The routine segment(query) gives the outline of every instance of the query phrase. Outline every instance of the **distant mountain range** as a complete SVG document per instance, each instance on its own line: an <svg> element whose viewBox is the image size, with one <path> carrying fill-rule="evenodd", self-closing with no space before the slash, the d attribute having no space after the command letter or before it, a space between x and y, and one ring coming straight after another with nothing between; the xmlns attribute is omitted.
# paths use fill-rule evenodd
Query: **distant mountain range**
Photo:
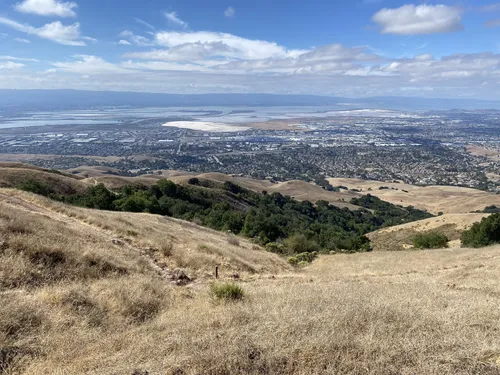
<svg viewBox="0 0 500 375"><path fill-rule="evenodd" d="M0 90L0 110L7 111L82 109L116 106L145 107L176 107L229 106L239 107L252 106L329 106L333 109L349 109L370 108L409 110L439 110L462 109L468 110L487 109L493 109L500 110L500 101L494 101L471 99L448 99L405 97L384 97L354 98L308 95L247 94L169 94L126 92L59 90Z"/></svg>

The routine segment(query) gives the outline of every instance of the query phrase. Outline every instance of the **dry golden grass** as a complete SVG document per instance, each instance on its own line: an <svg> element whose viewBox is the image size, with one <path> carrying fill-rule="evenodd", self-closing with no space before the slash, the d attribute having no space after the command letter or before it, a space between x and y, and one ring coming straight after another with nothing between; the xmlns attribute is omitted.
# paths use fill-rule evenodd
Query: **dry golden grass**
<svg viewBox="0 0 500 375"><path fill-rule="evenodd" d="M230 244L226 235L201 228L191 224L150 215L95 211L69 207L29 194L3 189L0 193L0 370L8 374L131 374L136 373L189 375L194 374L230 375L237 374L500 374L500 283L500 246L476 250L458 249L323 256L305 269L291 273L284 260L255 248L244 239L239 239L239 246ZM230 278L234 270L242 274L238 284L246 291L243 301L216 304L210 294L212 262L222 262L223 278ZM165 276L161 261L176 265L185 261L186 271L198 279L184 287L174 286Z"/></svg>
<svg viewBox="0 0 500 375"><path fill-rule="evenodd" d="M500 151L498 148L492 147L485 147L474 145L469 145L466 147L468 152L475 156L484 157L492 161L494 161L498 162L500 159Z"/></svg>
<svg viewBox="0 0 500 375"><path fill-rule="evenodd" d="M446 235L450 241L449 245L459 247L461 233L472 226L476 222L489 215L480 213L471 213L467 214L448 214L391 227L381 229L366 235L370 238L372 246L375 251L393 251L409 249L413 247L412 242L413 237L418 233L432 231Z"/></svg>
<svg viewBox="0 0 500 375"><path fill-rule="evenodd" d="M0 188L10 187L14 187L19 184L28 180L35 180L50 186L57 194L70 194L83 192L89 185L77 177L73 176L54 173L39 168L24 164L6 163L0 163Z"/></svg>
<svg viewBox="0 0 500 375"><path fill-rule="evenodd" d="M401 183L396 183L346 178L333 178L328 180L334 186L342 185L352 189L358 189L362 190L361 194L370 194L378 197L383 200L397 205L408 206L413 206L417 208L426 210L436 215L440 212L453 214L464 213L481 210L490 205L496 205L500 206L500 195L469 188L450 186L429 186L423 187ZM393 188L398 190L387 189L379 190L381 186Z"/></svg>
<svg viewBox="0 0 500 375"><path fill-rule="evenodd" d="M266 180L260 180L237 176L233 176L220 173L207 173L197 174L190 172L171 170L167 170L157 171L159 174L146 174L135 177L127 177L115 175L111 175L106 171L112 171L112 168L100 167L80 167L69 171L77 172L79 176L87 177L84 181L90 184L101 183L105 184L108 188L115 189L120 188L126 185L137 185L139 184L149 186L158 182L158 180L167 178L178 184L188 184L188 180L193 177L205 180L220 182L224 182L229 181L245 188L259 193L265 191L271 193L276 192L293 197L298 200L307 200L314 202L321 200L325 200L340 208L346 207L353 210L360 208L349 203L352 198L360 195L358 194L346 191L336 192L332 192L325 190L317 185L303 181L297 180L288 181L276 184Z"/></svg>
<svg viewBox="0 0 500 375"><path fill-rule="evenodd" d="M174 182L181 184L186 184L191 177L219 182L224 182L229 181L248 189L257 192L267 191L269 193L277 192L286 195L290 196L298 200L307 200L314 203L320 200L325 200L338 207L342 208L346 207L352 210L358 210L358 207L348 203L353 197L359 196L359 194L344 191L338 192L331 192L326 190L315 184L297 180L293 180L280 183L275 183L265 180L260 180L243 177L227 175L220 173L206 173L197 175L189 174L184 175L177 173L169 178Z"/></svg>

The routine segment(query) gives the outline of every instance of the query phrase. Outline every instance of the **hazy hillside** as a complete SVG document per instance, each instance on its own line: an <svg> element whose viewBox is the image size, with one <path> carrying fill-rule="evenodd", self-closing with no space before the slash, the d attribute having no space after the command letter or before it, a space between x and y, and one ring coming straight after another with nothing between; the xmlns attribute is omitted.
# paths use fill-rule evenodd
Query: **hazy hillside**
<svg viewBox="0 0 500 375"><path fill-rule="evenodd" d="M405 206L413 206L417 208L426 210L434 214L438 214L439 212L452 214L467 213L478 210L481 211L486 207L492 205L496 205L500 206L500 195L469 188L450 186L427 186L423 187L401 183L386 182L344 178L332 178L328 181L334 186L345 186L350 189L355 189L360 190L360 194L370 194L376 196L385 201Z"/></svg>
<svg viewBox="0 0 500 375"><path fill-rule="evenodd" d="M378 252L349 255L322 256L309 267L294 270L280 257L262 250L249 242L183 222L154 215L99 211L67 206L31 194L3 188L0 195L0 371L9 374L272 374L500 374L500 346L496 334L500 327L499 247L471 250L465 249L401 252ZM220 267L222 279L235 279L246 293L243 302L218 303L208 292L216 264Z"/></svg>
<svg viewBox="0 0 500 375"><path fill-rule="evenodd" d="M188 180L193 177L221 182L229 181L256 192L278 192L282 194L291 196L298 200L308 200L314 202L321 200L325 200L336 206L354 209L359 208L349 203L351 199L369 194L396 205L411 206L428 211L433 214L444 213L454 214L469 213L473 211L481 211L486 207L492 205L500 206L500 195L469 188L450 186L429 186L423 187L401 183L374 181L345 178L333 178L329 179L330 184L336 187L341 186L360 191L344 190L337 192L327 191L316 185L302 181L288 181L276 184L269 181L227 175L220 173L207 173L199 174L181 171L158 171L162 174L147 174L136 177L127 177L117 176L109 173L118 173L110 168L92 167L82 167L71 171L82 177L88 177L86 182L90 183L101 182L111 188L117 188L129 184L135 184L139 183L149 185L156 183L159 179L168 178L177 183L187 184Z"/></svg>
<svg viewBox="0 0 500 375"><path fill-rule="evenodd" d="M34 180L39 181L47 186L50 186L51 191L57 194L67 194L82 193L90 185L83 181L79 177L57 171L51 171L26 164L10 163L0 163L0 187L15 187L23 183Z"/></svg>
<svg viewBox="0 0 500 375"><path fill-rule="evenodd" d="M303 181L296 180L279 183L273 183L267 180L260 180L249 178L236 176L232 176L220 173L205 173L199 174L190 172L165 170L166 171L158 171L159 174L146 174L135 177L126 177L117 175L118 171L111 168L99 167L89 167L85 166L67 171L73 173L81 177L85 177L87 183L93 183L97 182L105 184L108 188L119 188L131 184L143 184L148 186L154 184L161 179L167 178L172 181L179 184L188 184L189 179L194 178L218 182L224 182L229 181L245 188L259 193L266 190L269 193L276 192L293 197L298 200L307 200L313 202L320 200L325 200L338 207L342 208L346 207L352 210L356 210L360 208L349 203L352 198L360 196L360 194L345 191L335 192L328 191L317 185Z"/></svg>

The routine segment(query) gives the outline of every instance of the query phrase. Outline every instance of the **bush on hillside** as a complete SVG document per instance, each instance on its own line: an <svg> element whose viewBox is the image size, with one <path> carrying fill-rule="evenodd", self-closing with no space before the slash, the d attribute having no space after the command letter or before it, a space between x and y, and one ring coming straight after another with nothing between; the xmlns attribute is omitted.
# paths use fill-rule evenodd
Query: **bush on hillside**
<svg viewBox="0 0 500 375"><path fill-rule="evenodd" d="M243 289L238 285L234 283L212 283L210 289L211 295L218 300L229 302L234 301L242 300L245 294Z"/></svg>
<svg viewBox="0 0 500 375"><path fill-rule="evenodd" d="M51 194L53 194L53 190L48 186L40 181L32 179L28 179L28 180L23 181L17 185L16 186L17 189L25 191L44 196L48 196Z"/></svg>
<svg viewBox="0 0 500 375"><path fill-rule="evenodd" d="M294 254L309 253L318 252L320 249L319 245L315 241L307 239L305 235L299 234L295 234L285 240L285 246L290 253Z"/></svg>
<svg viewBox="0 0 500 375"><path fill-rule="evenodd" d="M488 246L493 244L500 243L500 213L496 213L484 218L483 218L481 222L476 223L468 230L462 233L461 240L463 247L469 247L476 248Z"/></svg>
<svg viewBox="0 0 500 375"><path fill-rule="evenodd" d="M412 240L414 247L418 249L434 249L447 247L449 240L447 236L443 234L435 232L428 232L424 233L420 233L414 236Z"/></svg>

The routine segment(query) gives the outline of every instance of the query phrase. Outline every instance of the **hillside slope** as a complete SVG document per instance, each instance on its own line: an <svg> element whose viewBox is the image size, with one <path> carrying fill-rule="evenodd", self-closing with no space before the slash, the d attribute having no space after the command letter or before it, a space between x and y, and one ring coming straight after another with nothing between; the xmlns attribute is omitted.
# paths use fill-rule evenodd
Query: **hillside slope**
<svg viewBox="0 0 500 375"><path fill-rule="evenodd" d="M82 176L88 176L85 181L92 183L96 181L103 183L110 188L119 188L125 185L132 185L139 184L150 185L154 184L161 179L166 178L178 184L188 184L189 179L194 178L222 183L229 181L250 190L260 193L263 191L270 193L277 192L294 198L302 201L307 200L313 202L320 200L325 200L338 207L342 208L346 207L352 210L358 210L358 207L349 203L352 198L359 196L359 194L344 191L338 192L331 192L324 189L317 185L303 181L297 180L288 181L280 183L273 183L269 181L229 175L218 173L206 173L198 174L189 172L165 170L166 171L158 171L158 174L146 174L135 177L126 177L108 174L114 170L97 167L82 167L70 171Z"/></svg>
<svg viewBox="0 0 500 375"><path fill-rule="evenodd" d="M368 234L373 250L378 251L391 251L408 249L412 247L412 238L418 233L430 231L434 231L446 235L450 241L450 246L460 246L460 236L463 231L471 227L474 223L479 222L485 217L489 216L488 214L476 213L469 213L467 214L445 214L441 216L431 218L381 229Z"/></svg>
<svg viewBox="0 0 500 375"><path fill-rule="evenodd" d="M486 207L492 205L500 206L500 195L469 188L450 186L427 186L423 187L401 183L397 183L365 180L344 178L332 178L327 180L334 186L344 186L350 189L356 189L361 190L361 194L370 194L376 196L385 201L404 206L413 206L420 209L426 210L431 213L436 214L440 212L452 214L468 213L473 211L482 210ZM380 186L389 188L380 190Z"/></svg>
<svg viewBox="0 0 500 375"><path fill-rule="evenodd" d="M34 180L41 182L45 185L50 187L53 192L57 194L70 194L81 193L90 185L77 176L73 176L57 171L51 171L26 164L16 163L0 163L0 188L16 187L19 183L25 183Z"/></svg>
<svg viewBox="0 0 500 375"><path fill-rule="evenodd" d="M500 247L472 250L465 249L401 252L377 252L349 255L322 256L309 267L293 271L281 257L263 251L249 242L199 227L193 224L153 215L98 211L68 206L27 193L9 189L0 189L0 372L10 374L102 374L149 375L312 374L445 374L500 374L500 312L497 307L500 303ZM235 272L239 274L237 281L247 294L242 302L217 304L208 292L216 264L220 267L222 279L232 279ZM192 279L187 280L178 267Z"/></svg>

